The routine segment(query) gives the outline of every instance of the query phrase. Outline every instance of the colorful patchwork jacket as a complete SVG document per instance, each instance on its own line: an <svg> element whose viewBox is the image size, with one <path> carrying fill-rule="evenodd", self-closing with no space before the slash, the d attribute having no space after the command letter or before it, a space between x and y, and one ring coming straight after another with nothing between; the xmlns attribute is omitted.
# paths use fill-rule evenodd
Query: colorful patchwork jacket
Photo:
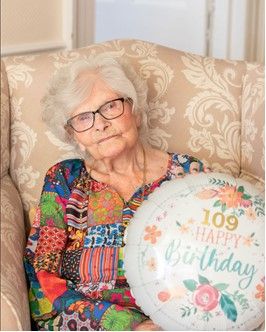
<svg viewBox="0 0 266 332"><path fill-rule="evenodd" d="M32 319L38 330L131 330L147 318L136 304L132 296L124 274L123 264L124 232L134 213L143 200L165 181L175 178L182 167L185 172L189 172L191 162L199 162L202 171L202 163L196 159L187 155L175 154L169 154L169 159L167 171L161 178L137 190L129 201L124 201L114 189L104 183L100 183L91 178L87 172L83 160L79 159L66 160L58 163L49 169L46 175L40 201L32 228L29 236L24 258L24 263L29 285L29 296Z"/></svg>

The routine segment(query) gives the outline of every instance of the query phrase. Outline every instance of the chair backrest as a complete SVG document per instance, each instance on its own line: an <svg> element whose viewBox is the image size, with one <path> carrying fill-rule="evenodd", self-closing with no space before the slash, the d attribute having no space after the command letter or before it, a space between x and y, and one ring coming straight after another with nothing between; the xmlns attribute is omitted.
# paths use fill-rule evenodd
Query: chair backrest
<svg viewBox="0 0 266 332"><path fill-rule="evenodd" d="M251 64L241 61L229 61L199 56L139 40L115 40L108 42L91 45L84 48L54 53L9 57L4 59L7 76L7 84L9 88L10 115L11 123L10 174L22 197L25 211L31 214L38 202L45 173L50 166L59 160L75 157L76 154L72 147L61 142L52 135L41 119L41 111L40 100L44 94L51 75L60 67L80 58L89 59L98 56L123 57L133 64L136 70L147 82L149 89L149 123L151 127L150 143L161 149L196 155L215 170L249 178L251 180L261 180L264 175L264 138L264 67L257 64ZM2 117L2 129L7 133L9 129L8 114ZM4 149L6 164L8 164L7 144ZM8 112L8 106L3 108L2 113Z"/></svg>

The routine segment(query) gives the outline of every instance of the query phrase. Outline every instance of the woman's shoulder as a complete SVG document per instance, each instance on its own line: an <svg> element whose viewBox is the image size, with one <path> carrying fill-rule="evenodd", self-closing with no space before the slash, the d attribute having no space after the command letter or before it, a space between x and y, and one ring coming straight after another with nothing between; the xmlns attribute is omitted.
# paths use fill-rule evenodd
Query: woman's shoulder
<svg viewBox="0 0 266 332"><path fill-rule="evenodd" d="M59 162L56 164L54 165L59 165L59 167L64 168L73 169L80 168L84 166L84 161L83 159L75 158L73 159L69 159L63 160Z"/></svg>
<svg viewBox="0 0 266 332"><path fill-rule="evenodd" d="M174 162L176 162L180 164L185 163L188 161L196 160L196 158L188 154L181 153L175 152L168 152Z"/></svg>
<svg viewBox="0 0 266 332"><path fill-rule="evenodd" d="M192 162L193 161L199 161L199 159L198 158L191 155L182 153L174 152L168 152L168 153L172 158L174 160L180 163L183 163L188 161Z"/></svg>
<svg viewBox="0 0 266 332"><path fill-rule="evenodd" d="M83 167L84 167L84 161L85 160L76 158L77 159L68 159L60 161L53 165L48 169L48 172L52 171L56 172L57 171L67 170L72 171L80 169Z"/></svg>
<svg viewBox="0 0 266 332"><path fill-rule="evenodd" d="M63 181L69 184L75 180L76 178L80 176L81 172L85 169L84 160L82 159L68 159L66 160L60 161L55 164L49 168L46 174L46 181L52 181L54 182L56 180L62 182L63 178L65 180Z"/></svg>

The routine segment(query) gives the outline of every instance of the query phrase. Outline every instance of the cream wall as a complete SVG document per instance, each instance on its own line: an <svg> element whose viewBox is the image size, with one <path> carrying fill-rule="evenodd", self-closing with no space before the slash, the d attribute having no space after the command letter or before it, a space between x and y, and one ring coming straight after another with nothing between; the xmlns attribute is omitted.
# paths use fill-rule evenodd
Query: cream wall
<svg viewBox="0 0 266 332"><path fill-rule="evenodd" d="M73 25L74 26L73 33L73 47L79 48L80 47L84 47L91 44L95 42L95 0L75 0L74 6L74 10Z"/></svg>
<svg viewBox="0 0 266 332"><path fill-rule="evenodd" d="M265 63L265 0L248 0L248 7L247 9L248 13L248 17L246 29L247 34L246 51L246 60L253 62L253 61L261 63Z"/></svg>
<svg viewBox="0 0 266 332"><path fill-rule="evenodd" d="M100 2L113 3L121 3L121 0L1 0L1 55L8 55L62 49L70 49L74 47L82 47L98 41L95 28L97 25L96 8ZM265 0L205 0L210 10L209 17L210 28L206 33L208 48L207 55L220 58L235 59L244 59L250 61L264 63L265 50L264 33ZM106 33L112 37L108 39L125 38L136 38L136 33L129 36L129 30L125 24L118 34L113 28L109 25ZM124 0L123 5L127 2L132 5L139 6L146 1L134 1ZM167 1L146 0L149 4L153 1L165 6ZM137 21L146 20L146 16L140 15ZM127 16L132 19L132 13L127 10ZM183 38L179 34L178 30L175 38ZM162 40L166 42L167 36L162 36ZM243 13L238 12L241 6ZM145 37L137 36L141 39L145 39ZM181 0L172 0L176 3ZM200 50L194 52L199 54Z"/></svg>
<svg viewBox="0 0 266 332"><path fill-rule="evenodd" d="M54 49L62 49L71 47L72 31L72 18L73 14L72 7L72 0L1 0L1 39L2 55Z"/></svg>

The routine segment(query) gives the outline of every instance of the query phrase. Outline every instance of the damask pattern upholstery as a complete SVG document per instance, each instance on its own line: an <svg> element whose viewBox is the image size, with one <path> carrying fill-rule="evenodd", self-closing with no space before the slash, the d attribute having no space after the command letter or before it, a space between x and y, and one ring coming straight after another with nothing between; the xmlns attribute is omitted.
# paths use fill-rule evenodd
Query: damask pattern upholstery
<svg viewBox="0 0 266 332"><path fill-rule="evenodd" d="M246 73L243 79L242 108L241 117L242 117L241 128L241 172L240 176L245 179L245 176L250 182L250 178L254 178L254 181L259 180L263 177L265 166L264 164L265 160L265 153L264 149L265 143L264 139L265 131L264 127L265 123L264 115L265 111L264 93L265 89L264 82L264 67L257 64L246 64Z"/></svg>
<svg viewBox="0 0 266 332"><path fill-rule="evenodd" d="M150 128L149 142L153 145L162 149L174 152L187 153L198 157L215 170L232 174L247 179L263 189L264 183L264 66L238 61L220 60L186 53L151 43L137 40L115 40L108 42L91 45L85 48L53 53L10 57L4 58L1 77L2 81L1 140L1 168L2 190L1 201L2 209L1 214L2 258L1 298L3 310L9 318L4 320L2 328L15 330L30 329L30 324L26 285L21 261L26 235L34 216L34 212L39 199L45 173L49 167L57 161L78 156L77 152L70 146L61 142L52 134L41 120L41 111L40 100L45 92L48 80L59 68L78 59L111 56L119 58L123 57L132 64L148 85L150 110L148 116Z"/></svg>

